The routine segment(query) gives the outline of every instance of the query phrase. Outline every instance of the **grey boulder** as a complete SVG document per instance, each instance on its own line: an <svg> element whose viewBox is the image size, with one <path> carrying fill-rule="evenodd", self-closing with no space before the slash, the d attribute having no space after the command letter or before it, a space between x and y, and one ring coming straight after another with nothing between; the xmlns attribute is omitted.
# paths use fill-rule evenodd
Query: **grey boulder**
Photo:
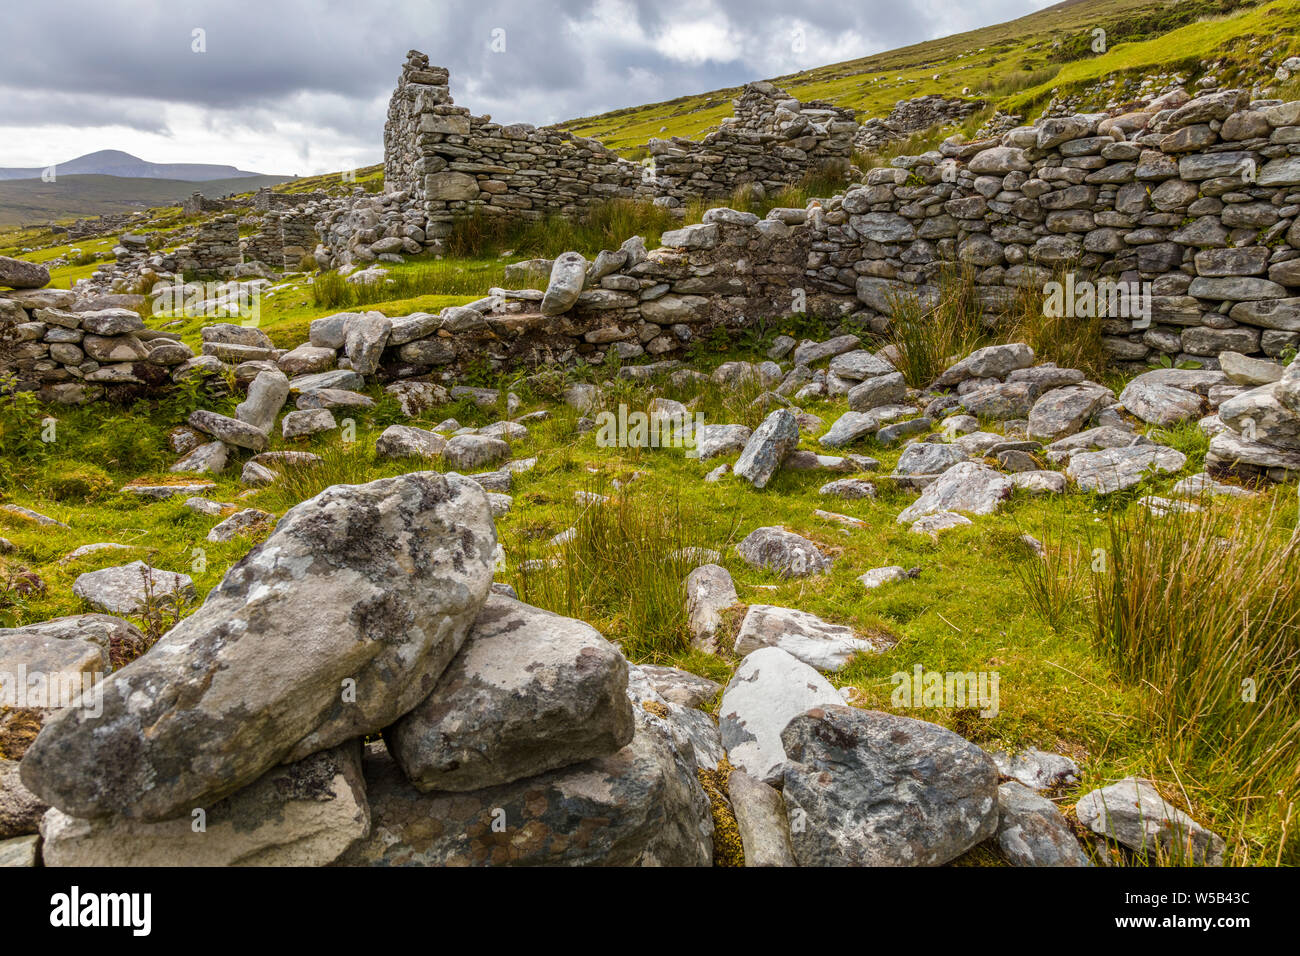
<svg viewBox="0 0 1300 956"><path fill-rule="evenodd" d="M496 538L485 495L476 484L457 475L418 472L357 486L335 485L286 512L273 533L234 566L198 610L161 638L153 649L105 680L101 715L66 709L47 724L22 761L22 781L38 796L72 816L163 820L218 801L252 782L272 767L383 729L423 700L460 647L490 588Z"/></svg>
<svg viewBox="0 0 1300 956"><path fill-rule="evenodd" d="M634 715L627 694L627 664L621 653L589 625L497 595L489 595L457 656L443 673L428 697L384 732L389 751L417 789L463 791L494 786L612 753L632 741Z"/></svg>
<svg viewBox="0 0 1300 956"><path fill-rule="evenodd" d="M833 686L818 672L778 647L758 649L743 659L724 691L719 712L719 725L723 746L732 765L769 784L781 782L786 755L780 734L793 718L813 708L841 704L841 698Z"/></svg>
<svg viewBox="0 0 1300 956"><path fill-rule="evenodd" d="M791 824L791 838L795 856L800 866L937 866L951 861L995 833L998 820L996 766L984 751L945 728L921 720L842 706L824 706L793 718L780 736L789 760L785 767L783 794Z"/></svg>
<svg viewBox="0 0 1300 956"><path fill-rule="evenodd" d="M995 840L1002 854L1015 866L1030 867L1086 867L1091 865L1064 817L1052 801L1035 793L1016 781L1009 781L998 788L999 817Z"/></svg>
<svg viewBox="0 0 1300 956"><path fill-rule="evenodd" d="M779 408L771 413L751 435L733 469L735 475L748 481L756 488L764 488L780 468L785 459L796 449L799 441L799 429L794 412L787 408Z"/></svg>

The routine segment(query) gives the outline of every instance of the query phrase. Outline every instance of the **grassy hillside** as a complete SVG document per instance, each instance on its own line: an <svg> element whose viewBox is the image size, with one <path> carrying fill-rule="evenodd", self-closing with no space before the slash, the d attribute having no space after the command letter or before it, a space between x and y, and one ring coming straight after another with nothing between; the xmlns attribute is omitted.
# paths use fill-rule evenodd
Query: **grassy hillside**
<svg viewBox="0 0 1300 956"><path fill-rule="evenodd" d="M281 176L241 177L203 182L91 175L66 175L48 183L36 179L0 181L0 226L137 211L153 206L176 203L197 191L210 198L219 198L230 194L249 193L264 187L285 183L288 178Z"/></svg>
<svg viewBox="0 0 1300 956"><path fill-rule="evenodd" d="M1128 70L1153 67L1174 68L1220 57L1245 63L1247 39L1256 36L1265 44L1251 55L1253 62L1264 49L1275 50L1274 62L1300 50L1296 27L1300 11L1294 0L1177 0L1071 0L1015 20L862 58L770 79L802 100L823 99L858 110L861 118L886 115L897 101L933 93L984 98L997 106L1024 108L1042 104L1053 90L1082 85ZM654 137L683 136L696 139L732 113L730 102L741 90L735 87L573 120L557 125L579 135L594 136L613 148L633 152ZM1109 52L1100 55L1092 53L1093 29L1105 29Z"/></svg>

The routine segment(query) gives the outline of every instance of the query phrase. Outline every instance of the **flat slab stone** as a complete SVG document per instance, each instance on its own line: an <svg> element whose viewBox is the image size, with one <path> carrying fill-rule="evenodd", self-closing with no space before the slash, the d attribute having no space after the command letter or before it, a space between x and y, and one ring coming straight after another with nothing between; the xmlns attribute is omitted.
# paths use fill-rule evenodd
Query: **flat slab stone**
<svg viewBox="0 0 1300 956"><path fill-rule="evenodd" d="M195 597L196 591L192 579L187 575L154 568L140 560L126 565L107 568L82 574L74 581L72 593L97 609L112 614L135 615L145 610L150 600L149 591L155 605L160 607L174 605L178 598L188 601Z"/></svg>
<svg viewBox="0 0 1300 956"><path fill-rule="evenodd" d="M821 674L780 648L770 647L758 649L744 658L724 691L719 712L719 728L730 763L759 780L772 784L781 782L786 755L780 736L790 720L814 707L840 704L841 700L837 691Z"/></svg>
<svg viewBox="0 0 1300 956"><path fill-rule="evenodd" d="M858 653L878 653L890 646L885 642L862 639L852 628L831 624L809 613L794 609L758 604L750 606L743 620L733 648L736 654L742 657L764 647L779 647L804 663L823 671L836 671L843 667Z"/></svg>
<svg viewBox="0 0 1300 956"><path fill-rule="evenodd" d="M194 832L191 815L154 823L117 818L79 819L52 808L41 823L45 866L111 867L116 866L326 866L369 830L370 814L361 773L359 742L354 741L337 748L316 753L299 762L273 768L253 783L229 797L205 808L206 832Z"/></svg>
<svg viewBox="0 0 1300 956"><path fill-rule="evenodd" d="M1186 456L1172 448L1151 444L1105 449L1095 452L1082 452L1070 458L1066 473L1081 489L1106 495L1135 486L1151 473L1174 473L1186 466Z"/></svg>

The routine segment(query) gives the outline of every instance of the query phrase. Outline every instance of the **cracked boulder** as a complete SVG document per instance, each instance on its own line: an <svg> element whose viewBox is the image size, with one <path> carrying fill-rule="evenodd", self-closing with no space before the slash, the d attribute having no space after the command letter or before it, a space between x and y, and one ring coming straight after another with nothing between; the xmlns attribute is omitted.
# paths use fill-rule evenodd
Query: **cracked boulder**
<svg viewBox="0 0 1300 956"><path fill-rule="evenodd" d="M36 795L72 816L163 820L215 802L248 785L271 768L386 727L422 701L461 646L490 589L496 537L484 491L475 483L456 475L418 472L357 486L335 485L286 512L271 535L234 566L199 609L167 633L149 652L104 680L102 714L67 709L47 724L22 761L22 780Z"/></svg>

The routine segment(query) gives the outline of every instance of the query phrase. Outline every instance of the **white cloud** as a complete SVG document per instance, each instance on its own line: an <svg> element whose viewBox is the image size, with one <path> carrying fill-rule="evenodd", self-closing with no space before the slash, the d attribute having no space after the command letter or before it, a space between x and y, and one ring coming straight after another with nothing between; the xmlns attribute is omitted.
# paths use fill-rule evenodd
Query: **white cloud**
<svg viewBox="0 0 1300 956"><path fill-rule="evenodd" d="M850 59L1030 13L1051 0L850 0L794 5L785 0L708 0L670 5L663 0L480 0L375 0L362 6L337 0L282 0L272 8L262 0L191 0L180 15L152 18L146 0L125 0L110 9L97 0L66 0L52 8L22 5L6 13L5 59L0 62L0 166L43 166L98 149L122 149L154 162L221 162L261 172L312 174L376 162L382 157L382 129L386 105L406 50L418 48L452 71L452 93L459 104L503 122L548 123L730 86ZM207 28L208 52L198 57L189 49L191 25ZM506 29L507 52L490 52L491 30Z"/></svg>

